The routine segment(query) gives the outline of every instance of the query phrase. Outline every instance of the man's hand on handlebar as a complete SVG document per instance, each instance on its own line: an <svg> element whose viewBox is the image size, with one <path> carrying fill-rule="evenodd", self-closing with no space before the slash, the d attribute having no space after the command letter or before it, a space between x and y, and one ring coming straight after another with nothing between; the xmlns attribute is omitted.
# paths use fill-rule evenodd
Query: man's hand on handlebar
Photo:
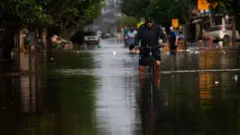
<svg viewBox="0 0 240 135"><path fill-rule="evenodd" d="M135 48L140 48L140 46L139 45L135 45Z"/></svg>

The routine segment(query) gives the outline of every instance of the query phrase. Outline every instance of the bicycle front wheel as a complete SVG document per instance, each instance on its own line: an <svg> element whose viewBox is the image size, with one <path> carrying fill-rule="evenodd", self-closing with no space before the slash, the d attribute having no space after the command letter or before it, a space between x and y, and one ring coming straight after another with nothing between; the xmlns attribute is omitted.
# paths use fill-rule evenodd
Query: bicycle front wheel
<svg viewBox="0 0 240 135"><path fill-rule="evenodd" d="M152 85L154 84L155 70L155 61L153 59L151 62L150 69L151 79L150 77Z"/></svg>

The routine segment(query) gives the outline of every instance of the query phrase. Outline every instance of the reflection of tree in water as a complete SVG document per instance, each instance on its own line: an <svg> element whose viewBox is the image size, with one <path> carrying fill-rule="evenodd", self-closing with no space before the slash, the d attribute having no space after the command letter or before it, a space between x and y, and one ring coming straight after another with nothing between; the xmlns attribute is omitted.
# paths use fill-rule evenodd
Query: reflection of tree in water
<svg viewBox="0 0 240 135"><path fill-rule="evenodd" d="M239 111L239 95L238 91L239 87L239 84L231 84L235 82L230 78L233 76L228 73L222 73L214 74L213 77L218 80L221 80L219 85L212 85L211 90L212 94L210 99L204 99L205 104L201 104L203 99L200 99L200 95L199 80L195 82L194 80L199 76L198 73L186 73L182 74L175 74L173 78L172 75L165 75L165 77L161 78L161 85L162 89L167 89L169 97L169 104L162 109L159 105L158 113L157 111L158 117L156 126L157 132L156 130L155 134L174 134L183 135L188 134L192 135L197 134L222 134L220 135L227 134L234 135L239 133L238 122L239 116L237 112ZM214 83L213 81L208 83ZM223 85L220 84L223 83Z"/></svg>
<svg viewBox="0 0 240 135"><path fill-rule="evenodd" d="M20 124L20 101L19 85L17 79L19 78L15 76L6 76L6 73L10 71L12 67L11 68L11 63L0 63L0 105L1 103L0 110L0 117L1 121L0 122L0 126L1 134L8 135L13 134L17 134L18 125Z"/></svg>
<svg viewBox="0 0 240 135"><path fill-rule="evenodd" d="M23 135L32 134L46 135L69 134L67 135L76 134L89 134L93 135L96 134L96 129L94 120L95 112L93 111L95 106L94 100L95 80L93 76L75 76L67 77L54 73L50 73L47 77L46 68L46 63L41 63L42 58L28 59L27 57L35 58L31 56L25 56L24 59L20 60L20 64L25 61L26 66L24 66L24 75L18 76L4 76L0 73L0 84L2 110L0 110L0 117L2 118L0 123L1 129L1 133L8 135L17 134ZM50 69L79 66L79 62L84 63L81 57L77 57L72 54L71 60L67 59L59 60L57 57L55 62L61 61L62 63L47 65ZM87 61L86 63L88 67L92 67L93 65L89 60L91 61L91 56L85 54ZM11 64L4 68L11 70ZM64 66L64 62L69 65ZM76 63L76 65L70 64L68 63ZM35 73L30 71L37 71ZM71 54L65 54L69 56Z"/></svg>
<svg viewBox="0 0 240 135"><path fill-rule="evenodd" d="M75 134L89 134L93 135L96 134L96 129L94 120L95 112L92 110L95 110L95 101L94 97L95 93L95 78L92 76L64 76L56 74L57 75L52 76L48 86L49 87L48 91L58 88L55 92L51 92L52 97L49 96L48 100L52 100L52 98L59 99L57 104L61 105L57 114L57 120L55 124L56 128L56 134L70 134L68 135ZM94 65L91 55L89 53L79 54L68 52L63 53L59 53L53 54L57 57L53 60L56 64L52 65L52 69L61 68L68 70L68 69L79 68L87 68L92 69Z"/></svg>
<svg viewBox="0 0 240 135"><path fill-rule="evenodd" d="M145 80L141 82L140 83L140 94L139 96L141 97L139 101L140 101L140 111L142 120L142 124L143 134L146 135L151 135L155 133L158 127L157 126L157 121L162 113L161 109L164 109L164 98L163 91L155 84L153 87L152 94L151 91L150 86L151 84L147 77Z"/></svg>

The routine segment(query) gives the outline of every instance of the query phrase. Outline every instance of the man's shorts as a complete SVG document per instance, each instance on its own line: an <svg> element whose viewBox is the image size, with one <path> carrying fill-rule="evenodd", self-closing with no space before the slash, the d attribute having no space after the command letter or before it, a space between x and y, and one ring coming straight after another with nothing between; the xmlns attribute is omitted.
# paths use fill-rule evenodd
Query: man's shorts
<svg viewBox="0 0 240 135"><path fill-rule="evenodd" d="M177 46L174 44L172 45L170 45L170 50L173 51L177 50Z"/></svg>
<svg viewBox="0 0 240 135"><path fill-rule="evenodd" d="M148 52L141 50L140 51L139 65L142 66L147 66L151 64L151 62L148 55L147 54ZM154 49L152 52L153 55L156 61L161 61L161 59L160 50L158 49Z"/></svg>
<svg viewBox="0 0 240 135"><path fill-rule="evenodd" d="M133 45L129 45L129 50L133 50L135 46Z"/></svg>

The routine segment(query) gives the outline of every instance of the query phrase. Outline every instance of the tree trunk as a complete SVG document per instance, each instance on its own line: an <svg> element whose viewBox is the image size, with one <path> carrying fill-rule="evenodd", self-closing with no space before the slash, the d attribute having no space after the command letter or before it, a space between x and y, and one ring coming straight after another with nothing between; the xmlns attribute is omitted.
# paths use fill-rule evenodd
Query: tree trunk
<svg viewBox="0 0 240 135"><path fill-rule="evenodd" d="M240 14L236 14L235 17L236 30L239 32L240 32Z"/></svg>
<svg viewBox="0 0 240 135"><path fill-rule="evenodd" d="M10 55L12 48L13 50L14 44L14 37L15 33L14 30L7 29L3 37L3 48L2 52L3 58L9 60L11 59L11 55Z"/></svg>
<svg viewBox="0 0 240 135"><path fill-rule="evenodd" d="M18 48L20 51L21 52L26 49L23 47L25 47L24 44L24 29L21 29L19 32L19 48Z"/></svg>
<svg viewBox="0 0 240 135"><path fill-rule="evenodd" d="M186 50L188 47L187 41L188 37L189 33L188 35L189 31L188 30L189 25L188 27L188 23L187 20L184 26L184 49Z"/></svg>
<svg viewBox="0 0 240 135"><path fill-rule="evenodd" d="M232 26L232 47L237 47L236 44L236 26L235 17L233 17Z"/></svg>
<svg viewBox="0 0 240 135"><path fill-rule="evenodd" d="M41 36L43 44L43 48L46 49L47 47L47 29L48 28L44 27L41 32Z"/></svg>
<svg viewBox="0 0 240 135"><path fill-rule="evenodd" d="M240 14L235 14L234 16L235 30L236 31L235 34L235 36L237 31L239 35L240 33ZM240 45L238 44L236 44L236 47L238 47L240 50ZM236 43L236 39L235 42Z"/></svg>
<svg viewBox="0 0 240 135"><path fill-rule="evenodd" d="M30 41L30 48L28 48L32 51L34 51L36 47L37 41L36 43L37 39L37 32L36 34L37 30L36 28L31 28L29 29Z"/></svg>

